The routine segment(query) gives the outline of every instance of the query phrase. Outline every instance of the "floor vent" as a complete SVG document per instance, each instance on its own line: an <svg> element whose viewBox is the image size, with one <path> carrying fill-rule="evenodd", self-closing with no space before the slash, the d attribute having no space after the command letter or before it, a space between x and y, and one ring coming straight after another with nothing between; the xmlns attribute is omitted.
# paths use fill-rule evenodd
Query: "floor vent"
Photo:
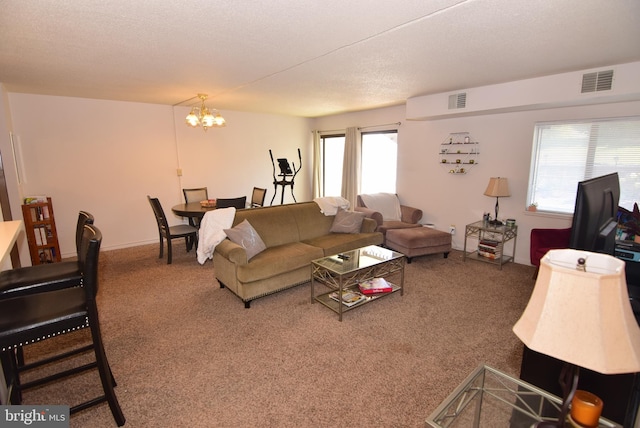
<svg viewBox="0 0 640 428"><path fill-rule="evenodd" d="M585 93L610 90L612 89L613 74L613 70L602 71L583 74L582 87L581 93Z"/></svg>
<svg viewBox="0 0 640 428"><path fill-rule="evenodd" d="M465 93L459 93L457 94L453 94L449 96L448 108L451 109L458 109L465 108L466 106L466 100L467 94Z"/></svg>

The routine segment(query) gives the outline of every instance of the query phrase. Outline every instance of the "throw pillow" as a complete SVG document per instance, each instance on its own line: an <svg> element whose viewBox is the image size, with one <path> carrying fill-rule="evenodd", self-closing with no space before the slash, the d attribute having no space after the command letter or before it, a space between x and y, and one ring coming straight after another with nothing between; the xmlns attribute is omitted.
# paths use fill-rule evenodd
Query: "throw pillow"
<svg viewBox="0 0 640 428"><path fill-rule="evenodd" d="M224 231L231 241L245 248L247 255L247 260L249 260L267 248L263 241L255 230L246 219L242 222L231 229L224 229Z"/></svg>
<svg viewBox="0 0 640 428"><path fill-rule="evenodd" d="M347 211L340 209L337 213L334 219L330 232L337 233L359 233L365 216L365 214L361 212Z"/></svg>

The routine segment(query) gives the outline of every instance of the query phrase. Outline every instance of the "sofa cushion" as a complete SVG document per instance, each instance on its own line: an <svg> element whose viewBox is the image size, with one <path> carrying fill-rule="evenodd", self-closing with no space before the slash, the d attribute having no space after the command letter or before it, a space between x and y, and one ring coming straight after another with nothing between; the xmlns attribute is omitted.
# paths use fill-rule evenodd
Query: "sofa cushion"
<svg viewBox="0 0 640 428"><path fill-rule="evenodd" d="M361 227L365 216L365 214L361 212L348 211L340 209L336 214L334 218L332 226L329 232L336 233L357 233L361 231Z"/></svg>
<svg viewBox="0 0 640 428"><path fill-rule="evenodd" d="M385 236L387 231L395 229L405 229L421 227L423 226L419 224L413 224L400 221L385 221L378 227L378 231L382 232Z"/></svg>
<svg viewBox="0 0 640 428"><path fill-rule="evenodd" d="M332 255L370 245L380 245L383 241L383 235L380 233L357 233L353 234L333 233L325 235L303 241L305 243L322 249L324 253L323 255L326 256Z"/></svg>
<svg viewBox="0 0 640 428"><path fill-rule="evenodd" d="M229 229L223 229L231 241L245 248L248 260L252 259L257 254L265 250L266 246L260 236L247 220L244 220L233 228Z"/></svg>
<svg viewBox="0 0 640 428"><path fill-rule="evenodd" d="M286 272L301 268L308 268L311 261L324 256L322 249L299 242L295 242L272 247L255 256L249 264L238 266L237 271L237 279L243 283L248 283L274 277Z"/></svg>
<svg viewBox="0 0 640 428"><path fill-rule="evenodd" d="M287 243L300 241L298 230L295 226L296 220L289 205L278 205L258 208L238 210L234 220L234 225L241 223L244 219L248 220L261 237L267 248L280 245ZM319 212L317 204L311 202L307 204L315 208Z"/></svg>

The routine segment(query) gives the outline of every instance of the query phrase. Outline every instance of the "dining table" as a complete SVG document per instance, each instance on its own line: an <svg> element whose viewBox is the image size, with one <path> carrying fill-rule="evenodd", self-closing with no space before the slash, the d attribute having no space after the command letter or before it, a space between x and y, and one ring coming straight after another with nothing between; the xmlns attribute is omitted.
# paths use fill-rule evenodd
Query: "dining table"
<svg viewBox="0 0 640 428"><path fill-rule="evenodd" d="M199 224L199 222L204 216L206 212L216 209L216 206L204 206L199 202L191 202L189 203L184 203L176 205L172 207L172 212L179 216L185 217L196 220L195 224Z"/></svg>

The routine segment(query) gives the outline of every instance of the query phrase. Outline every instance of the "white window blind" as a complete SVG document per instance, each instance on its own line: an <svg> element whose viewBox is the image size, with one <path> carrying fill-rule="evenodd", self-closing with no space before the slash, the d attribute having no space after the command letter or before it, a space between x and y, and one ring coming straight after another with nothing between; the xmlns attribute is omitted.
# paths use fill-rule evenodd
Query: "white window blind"
<svg viewBox="0 0 640 428"><path fill-rule="evenodd" d="M578 182L617 171L620 179L621 194L619 206L632 210L634 202L640 202L640 117L617 118L566 122L537 123L535 128L527 204L536 203L539 211L573 214Z"/></svg>

